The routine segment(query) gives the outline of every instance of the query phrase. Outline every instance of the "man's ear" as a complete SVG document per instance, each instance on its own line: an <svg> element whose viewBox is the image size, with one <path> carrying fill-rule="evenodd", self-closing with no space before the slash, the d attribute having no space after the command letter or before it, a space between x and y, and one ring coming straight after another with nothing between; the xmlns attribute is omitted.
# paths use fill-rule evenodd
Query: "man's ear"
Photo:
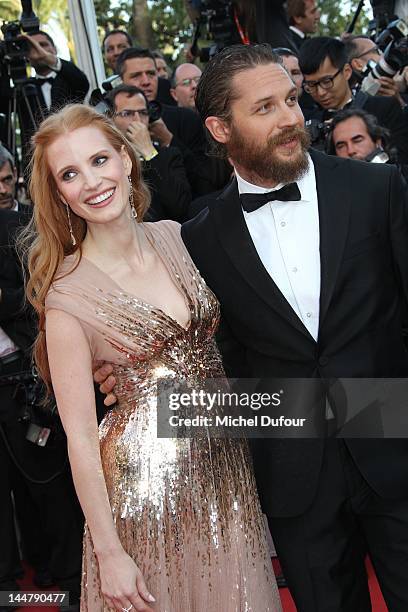
<svg viewBox="0 0 408 612"><path fill-rule="evenodd" d="M175 89L171 88L170 89L170 93L173 98L177 103L178 101L177 94Z"/></svg>
<svg viewBox="0 0 408 612"><path fill-rule="evenodd" d="M365 66L364 67L364 63L361 59L357 58L353 58L350 62L352 69L358 72L362 72Z"/></svg>
<svg viewBox="0 0 408 612"><path fill-rule="evenodd" d="M343 73L347 81L351 78L352 74L352 68L350 64L348 63L346 63L343 68Z"/></svg>
<svg viewBox="0 0 408 612"><path fill-rule="evenodd" d="M302 16L292 16L292 19L294 23L294 25L297 29L301 29L300 28L299 26L302 24L303 18Z"/></svg>
<svg viewBox="0 0 408 612"><path fill-rule="evenodd" d="M223 120L219 118L214 116L210 116L205 120L205 124L212 136L216 141L224 144L228 142L230 138L231 131L229 125Z"/></svg>

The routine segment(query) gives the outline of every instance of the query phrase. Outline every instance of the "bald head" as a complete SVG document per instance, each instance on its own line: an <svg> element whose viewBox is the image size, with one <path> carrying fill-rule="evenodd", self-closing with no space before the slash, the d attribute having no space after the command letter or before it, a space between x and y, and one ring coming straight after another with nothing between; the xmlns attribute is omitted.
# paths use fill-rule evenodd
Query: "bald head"
<svg viewBox="0 0 408 612"><path fill-rule="evenodd" d="M176 101L179 107L186 107L195 110L195 93L202 71L196 65L189 63L185 63L178 66L175 71L172 80L172 85L171 94Z"/></svg>

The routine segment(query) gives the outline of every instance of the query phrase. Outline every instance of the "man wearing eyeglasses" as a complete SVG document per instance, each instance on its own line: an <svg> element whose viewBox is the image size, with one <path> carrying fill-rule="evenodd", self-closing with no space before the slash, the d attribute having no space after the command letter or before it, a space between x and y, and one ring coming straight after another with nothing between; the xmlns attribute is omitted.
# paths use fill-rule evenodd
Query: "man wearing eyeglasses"
<svg viewBox="0 0 408 612"><path fill-rule="evenodd" d="M382 56L382 52L379 48L368 36L352 36L345 40L345 44L349 62L359 82L366 67L369 61L374 62L376 65ZM406 104L401 96L397 83L393 77L382 76L376 80L378 87L377 95L388 96L394 96L402 108Z"/></svg>
<svg viewBox="0 0 408 612"><path fill-rule="evenodd" d="M351 89L350 82L352 75L352 68L348 60L345 43L337 39L326 37L318 37L306 41L302 47L299 58L300 67L304 77L303 89L309 93L317 104L317 108L305 112L305 119L316 119L320 121L329 121L338 110L351 107L363 109L376 117L380 125L390 130L391 136L391 145L397 149L400 163L408 163L408 126L400 105L394 97L380 96L370 96L361 92L354 96Z"/></svg>
<svg viewBox="0 0 408 612"><path fill-rule="evenodd" d="M143 176L151 192L152 200L147 216L148 220L155 221L163 219L169 219L182 222L186 217L191 200L191 193L181 153L176 147L160 147L159 143L154 143L149 131L149 119L148 102L142 90L136 87L127 85L121 85L110 91L109 98L114 110L113 120L115 124L126 136L133 145L141 159Z"/></svg>
<svg viewBox="0 0 408 612"><path fill-rule="evenodd" d="M162 104L162 118L150 125L150 132L155 140L159 141L161 146L176 146L181 152L189 181L194 197L213 191L212 185L207 181L203 181L201 177L200 168L208 162L205 153L206 142L203 125L197 114L189 108L183 108ZM136 86L142 90L149 102L158 100L159 80L163 83L164 79L159 79L154 56L150 50L138 48L130 48L124 50L119 57L116 64L117 72L121 77L124 84Z"/></svg>
<svg viewBox="0 0 408 612"><path fill-rule="evenodd" d="M172 96L176 101L178 106L188 108L195 110L195 94L202 72L197 66L191 63L184 63L177 67L173 75L171 82L172 87L170 91Z"/></svg>

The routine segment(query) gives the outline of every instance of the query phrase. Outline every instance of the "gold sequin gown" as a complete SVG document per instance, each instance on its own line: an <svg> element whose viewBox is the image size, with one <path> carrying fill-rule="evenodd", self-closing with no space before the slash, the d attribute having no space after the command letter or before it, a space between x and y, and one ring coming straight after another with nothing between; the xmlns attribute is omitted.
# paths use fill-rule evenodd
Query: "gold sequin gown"
<svg viewBox="0 0 408 612"><path fill-rule="evenodd" d="M281 606L267 547L263 522L246 444L239 440L206 439L157 439L156 380L163 377L206 378L223 376L221 361L214 340L219 317L219 304L200 276L182 242L178 224L163 222L144 224L146 235L184 295L191 314L191 320L187 329L158 309L125 292L108 276L91 262L83 257L76 269L66 277L55 281L47 299L46 307L62 309L78 318L89 340L93 358L113 363L118 403L105 417L99 428L102 464L114 520L123 547L141 569L149 589L156 599L153 609L159 612L278 612ZM110 610L101 596L97 562L89 532L85 526L81 607L81 612L99 612ZM64 259L61 274L73 268L74 259L72 255Z"/></svg>

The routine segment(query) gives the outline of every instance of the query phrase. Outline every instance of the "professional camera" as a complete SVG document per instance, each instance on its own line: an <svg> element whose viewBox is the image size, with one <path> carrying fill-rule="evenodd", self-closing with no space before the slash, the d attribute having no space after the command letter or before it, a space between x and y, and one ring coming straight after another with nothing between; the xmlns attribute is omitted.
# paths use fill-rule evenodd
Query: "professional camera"
<svg viewBox="0 0 408 612"><path fill-rule="evenodd" d="M236 27L235 22L234 4L232 0L191 0L192 13L196 16L196 23L191 50L192 54L196 56L199 55L202 61L207 61L214 55L224 48L240 41L235 34ZM214 43L209 49L198 51L198 40L200 36L201 26L207 25L209 34Z"/></svg>
<svg viewBox="0 0 408 612"><path fill-rule="evenodd" d="M311 145L316 149L323 151L327 150L326 149L326 145L327 137L330 131L330 122L321 121L316 119L310 119L305 122L305 127L309 133L311 141Z"/></svg>
<svg viewBox="0 0 408 612"><path fill-rule="evenodd" d="M234 17L233 12L233 4L231 0L201 0L201 8L200 6L201 15L207 20L209 32L215 42L214 54L231 43L231 31L233 27L233 21Z"/></svg>
<svg viewBox="0 0 408 612"><path fill-rule="evenodd" d="M388 24L387 28L376 38L375 43L380 49L384 49L383 54L378 62L369 61L363 75L363 79L361 85L361 91L370 95L376 95L380 87L379 78L385 76L393 78L401 69L408 65L408 26L403 19L396 19Z"/></svg>
<svg viewBox="0 0 408 612"><path fill-rule="evenodd" d="M27 66L28 44L26 40L20 37L22 32L33 34L39 31L39 20L32 9L32 4L31 0L21 0L22 8L22 12L20 20L3 24L1 28L5 40L0 42L0 74L7 75L13 80L14 84L24 83L27 79Z"/></svg>
<svg viewBox="0 0 408 612"><path fill-rule="evenodd" d="M29 142L43 116L41 104L38 95L37 87L31 82L27 73L29 48L27 40L21 36L22 32L33 35L39 31L39 21L32 9L32 0L21 0L22 13L19 21L4 23L1 28L4 38L0 43L0 106L4 119L2 131L4 142L14 157L18 157L16 134L19 134L22 153L21 160L24 166L28 161Z"/></svg>

